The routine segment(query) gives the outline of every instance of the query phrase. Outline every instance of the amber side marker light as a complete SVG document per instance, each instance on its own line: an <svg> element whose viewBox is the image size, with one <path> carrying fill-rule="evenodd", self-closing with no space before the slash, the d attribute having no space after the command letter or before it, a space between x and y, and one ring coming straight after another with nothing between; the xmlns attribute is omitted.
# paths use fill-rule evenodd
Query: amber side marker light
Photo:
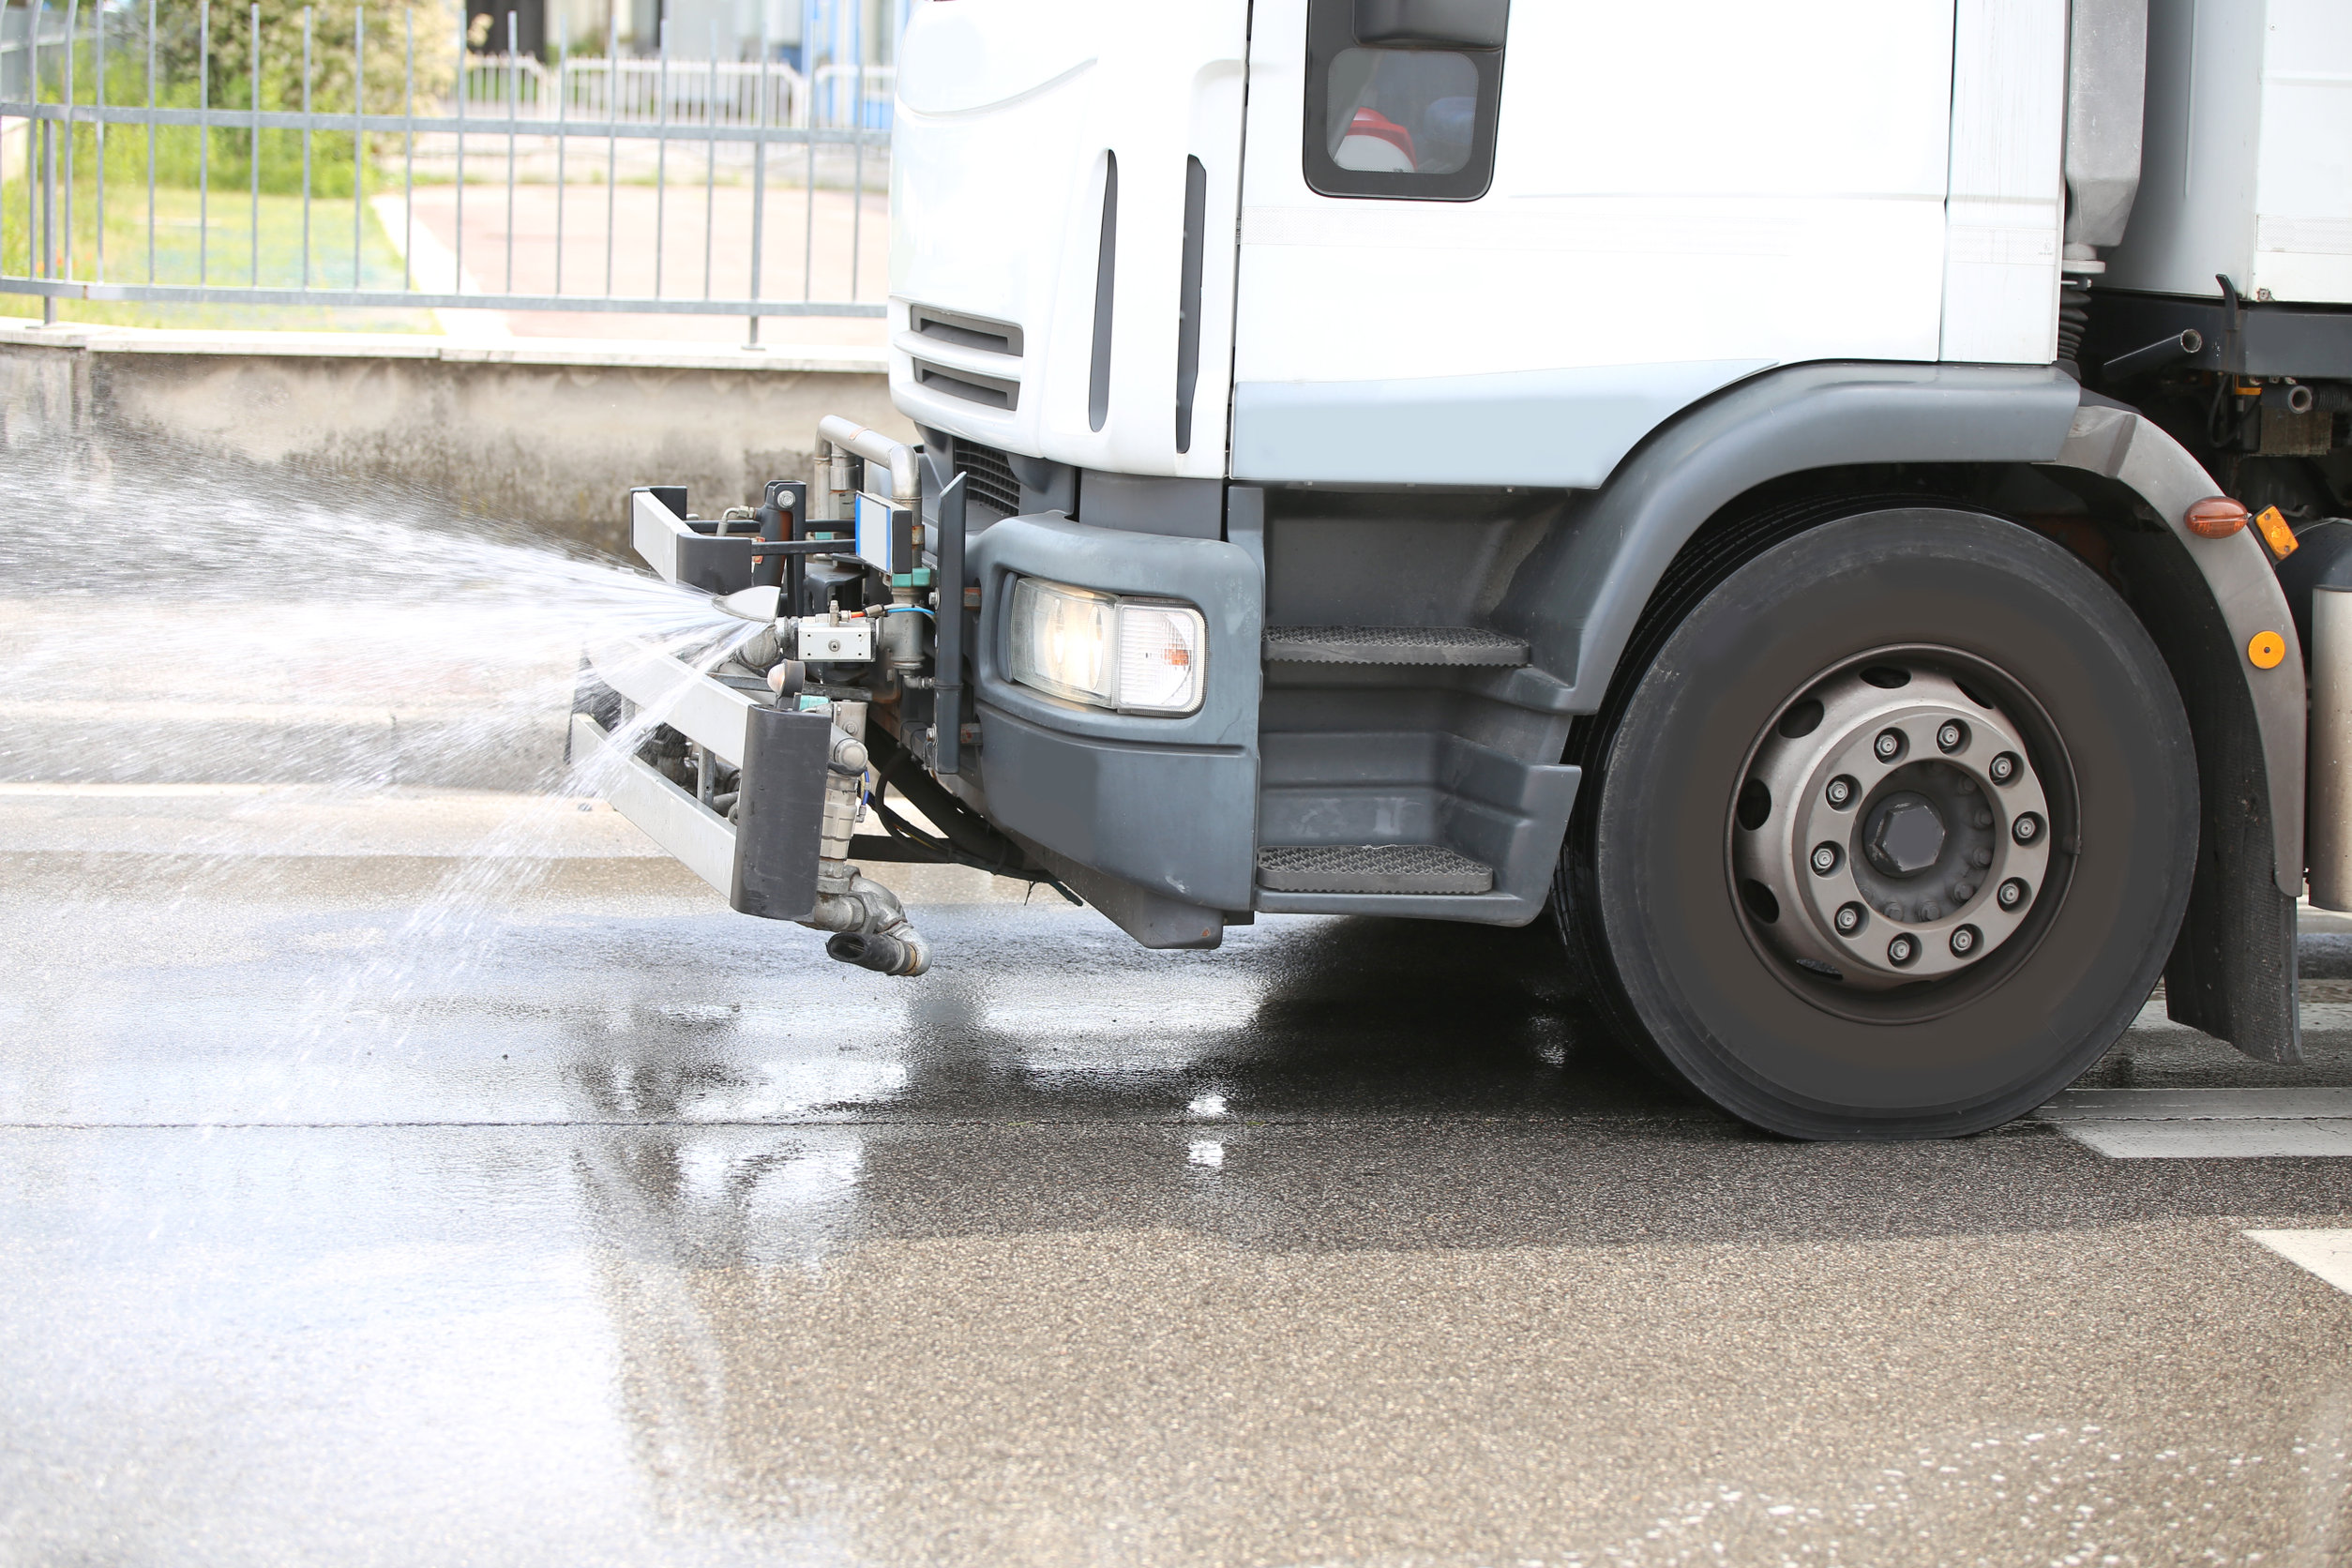
<svg viewBox="0 0 2352 1568"><path fill-rule="evenodd" d="M2255 634L2247 644L2247 653L2250 662L2258 669L2267 671L2276 667L2284 659L2285 646L2283 637L2279 633L2266 630Z"/></svg>
<svg viewBox="0 0 2352 1568"><path fill-rule="evenodd" d="M2193 504L2185 513L2184 523L2191 532L2202 537L2218 539L2229 536L2242 530L2250 521L2250 513L2241 503L2227 497L2210 497Z"/></svg>
<svg viewBox="0 0 2352 1568"><path fill-rule="evenodd" d="M2254 516L2253 522L2276 559L2283 561L2299 547L2299 541L2278 507L2272 505Z"/></svg>

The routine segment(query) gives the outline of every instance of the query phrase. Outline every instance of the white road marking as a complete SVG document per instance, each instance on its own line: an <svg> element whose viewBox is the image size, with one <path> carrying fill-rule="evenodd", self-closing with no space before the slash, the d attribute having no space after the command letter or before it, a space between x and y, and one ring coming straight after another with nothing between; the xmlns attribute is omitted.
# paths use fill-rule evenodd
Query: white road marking
<svg viewBox="0 0 2352 1568"><path fill-rule="evenodd" d="M2303 1268L2341 1291L2352 1294L2352 1229L2248 1229L2244 1235Z"/></svg>
<svg viewBox="0 0 2352 1568"><path fill-rule="evenodd" d="M2300 1088L2145 1089L2081 1089L2063 1092L2035 1113L2042 1119L2063 1122L2088 1121L2291 1120L2352 1118L2352 1087L2306 1087Z"/></svg>
<svg viewBox="0 0 2352 1568"><path fill-rule="evenodd" d="M2236 1158L2352 1156L2352 1087L2288 1089L2093 1089L2064 1092L2035 1113L2078 1141L2111 1158Z"/></svg>
<svg viewBox="0 0 2352 1568"><path fill-rule="evenodd" d="M2137 1159L2327 1157L2352 1156L2352 1120L2307 1120L2286 1121L2237 1120L2233 1121L2116 1121L2060 1123L2062 1132L2110 1158Z"/></svg>

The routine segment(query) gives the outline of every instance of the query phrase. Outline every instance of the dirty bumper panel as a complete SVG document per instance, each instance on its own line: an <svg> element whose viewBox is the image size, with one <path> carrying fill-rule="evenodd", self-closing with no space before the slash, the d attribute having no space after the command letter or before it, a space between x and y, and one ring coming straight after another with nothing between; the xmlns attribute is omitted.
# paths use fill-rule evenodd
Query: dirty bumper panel
<svg viewBox="0 0 2352 1568"><path fill-rule="evenodd" d="M1118 743L1055 731L983 703L979 712L989 807L999 823L1077 862L1167 897L1209 909L1245 910L1251 902L1257 782L1255 757L1236 748L1198 748Z"/></svg>

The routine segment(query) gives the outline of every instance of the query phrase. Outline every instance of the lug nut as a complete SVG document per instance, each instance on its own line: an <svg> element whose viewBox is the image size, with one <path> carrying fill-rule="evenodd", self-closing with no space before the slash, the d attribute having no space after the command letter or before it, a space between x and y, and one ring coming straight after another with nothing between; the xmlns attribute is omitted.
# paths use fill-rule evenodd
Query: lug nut
<svg viewBox="0 0 2352 1568"><path fill-rule="evenodd" d="M1939 749L1948 754L1960 750L1967 744L1968 732L1965 727L1957 721L1946 721L1937 731L1937 744Z"/></svg>
<svg viewBox="0 0 2352 1568"><path fill-rule="evenodd" d="M1857 782L1849 776L1840 776L1830 781L1825 790L1825 797L1829 805L1835 808L1844 808L1852 805L1857 797L1859 788Z"/></svg>
<svg viewBox="0 0 2352 1568"><path fill-rule="evenodd" d="M1997 892L1997 900L2004 911L2013 911L2018 908L2026 901L2029 891L2023 880L2012 879L2003 882Z"/></svg>
<svg viewBox="0 0 2352 1568"><path fill-rule="evenodd" d="M1904 753L1906 743L1905 738L1899 731L1890 729L1879 733L1874 743L1874 754L1882 761L1892 761L1900 758Z"/></svg>
<svg viewBox="0 0 2352 1568"><path fill-rule="evenodd" d="M1952 932L1950 939L1950 948L1954 957L1970 957L1979 947L1982 936L1973 926L1962 926Z"/></svg>
<svg viewBox="0 0 2352 1568"><path fill-rule="evenodd" d="M1914 938L1907 933L1895 937L1889 942L1887 952L1889 961L1898 966L1908 965L1917 956L1918 944Z"/></svg>
<svg viewBox="0 0 2352 1568"><path fill-rule="evenodd" d="M2039 816L2029 812L2019 815L2013 824L2012 834L2014 840L2022 846L2035 842L2041 835L2043 824Z"/></svg>
<svg viewBox="0 0 2352 1568"><path fill-rule="evenodd" d="M1825 842L1814 848L1810 859L1812 867L1817 874L1826 876L1835 872L1840 863L1840 852L1834 844Z"/></svg>
<svg viewBox="0 0 2352 1568"><path fill-rule="evenodd" d="M2017 776L2021 764L2015 754L2004 752L1992 759L1987 768L1988 774L1996 784L2007 784Z"/></svg>
<svg viewBox="0 0 2352 1568"><path fill-rule="evenodd" d="M1834 916L1835 927L1841 935L1851 936L1861 929L1866 918L1865 912L1861 904L1850 902L1840 907Z"/></svg>

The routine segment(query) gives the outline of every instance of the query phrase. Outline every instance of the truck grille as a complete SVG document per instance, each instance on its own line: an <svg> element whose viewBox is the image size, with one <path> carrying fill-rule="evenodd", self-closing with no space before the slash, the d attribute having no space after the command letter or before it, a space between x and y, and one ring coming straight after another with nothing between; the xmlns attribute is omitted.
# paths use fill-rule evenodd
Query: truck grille
<svg viewBox="0 0 2352 1568"><path fill-rule="evenodd" d="M1023 352L1023 332L1019 325L916 304L910 309L910 324L915 333L971 349L1019 358Z"/></svg>
<svg viewBox="0 0 2352 1568"><path fill-rule="evenodd" d="M1003 516L1015 516L1021 511L1020 486L1003 450L957 436L953 444L953 471L966 477L966 495Z"/></svg>

